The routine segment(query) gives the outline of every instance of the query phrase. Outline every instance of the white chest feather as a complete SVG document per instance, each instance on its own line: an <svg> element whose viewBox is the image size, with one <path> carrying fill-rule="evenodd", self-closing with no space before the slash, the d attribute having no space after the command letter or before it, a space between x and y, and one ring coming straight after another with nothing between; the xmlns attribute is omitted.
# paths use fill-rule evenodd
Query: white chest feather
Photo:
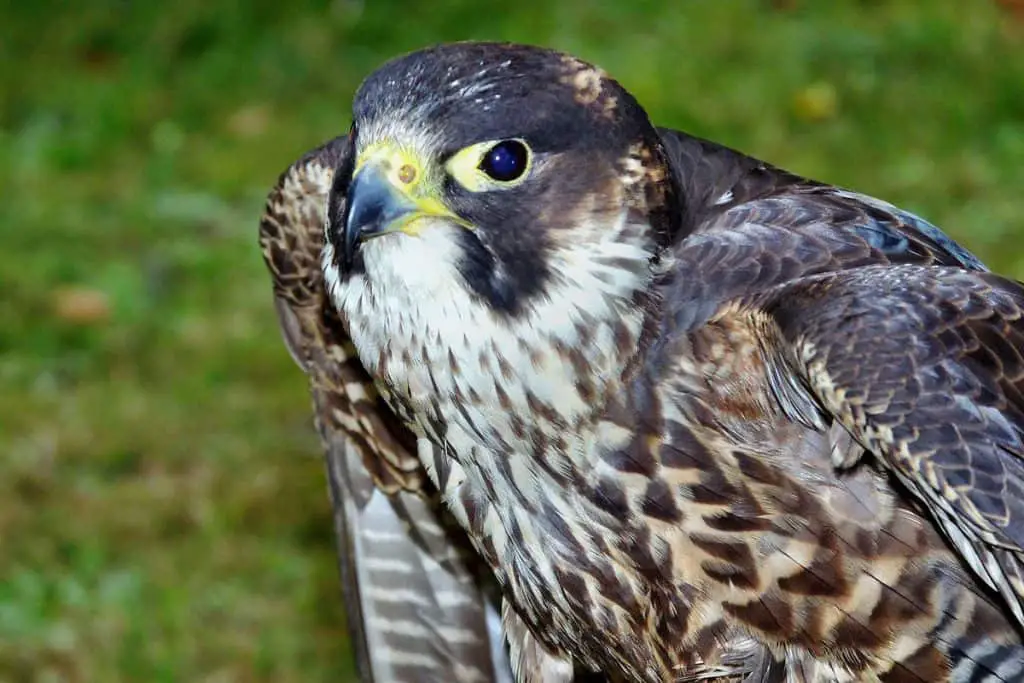
<svg viewBox="0 0 1024 683"><path fill-rule="evenodd" d="M637 341L643 318L633 296L650 282L649 252L622 240L617 230L605 229L609 239L589 244L587 253L567 248L555 254L546 296L539 296L515 318L495 311L469 291L456 268L458 246L447 231L463 229L440 225L422 230L420 236L390 235L363 244L364 273L340 281L332 267L330 248L325 255L327 279L334 302L347 320L349 334L367 370L374 376L383 395L396 407L420 439L420 458L462 524L478 542L491 544L499 572L531 549L544 548L538 511L542 503L572 524L586 515L550 474L586 470L592 456L592 422L610 383L616 380ZM529 564L544 575L548 562L531 556Z"/></svg>
<svg viewBox="0 0 1024 683"><path fill-rule="evenodd" d="M576 425L594 412L591 402L621 370L621 348L638 337L642 316L632 296L650 280L647 251L616 239L618 231L606 230L609 238L579 253L568 249L555 254L549 291L512 319L473 297L455 269L457 244L447 232L462 229L443 225L423 229L420 236L391 235L371 241L362 247L366 273L340 282L335 271L328 267L328 282L335 303L347 319L349 333L364 365L386 392L402 398L429 435L429 423L439 420L451 426L470 421L476 430L475 445L486 449L491 434L511 443L521 442L513 417L532 419L539 410L551 409L568 425ZM468 444L453 443L450 432L447 438L457 457ZM635 261L635 268L622 268L623 261Z"/></svg>

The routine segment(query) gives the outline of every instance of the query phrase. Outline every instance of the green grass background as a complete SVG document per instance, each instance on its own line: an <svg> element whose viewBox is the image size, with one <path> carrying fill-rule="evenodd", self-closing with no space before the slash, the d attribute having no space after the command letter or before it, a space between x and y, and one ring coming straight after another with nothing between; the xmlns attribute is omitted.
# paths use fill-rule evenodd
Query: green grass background
<svg viewBox="0 0 1024 683"><path fill-rule="evenodd" d="M598 62L633 90L658 122L716 139L802 173L879 195L933 219L999 270L1024 278L1024 27L1005 0L833 1L678 0L622 2L523 0L490 6L476 1L205 2L36 2L0 6L0 681L205 681L349 681L353 676L336 579L328 505L304 382L280 342L255 233L263 195L280 170L307 149L347 128L352 90L375 65L399 52L447 39L495 38L548 44Z"/></svg>

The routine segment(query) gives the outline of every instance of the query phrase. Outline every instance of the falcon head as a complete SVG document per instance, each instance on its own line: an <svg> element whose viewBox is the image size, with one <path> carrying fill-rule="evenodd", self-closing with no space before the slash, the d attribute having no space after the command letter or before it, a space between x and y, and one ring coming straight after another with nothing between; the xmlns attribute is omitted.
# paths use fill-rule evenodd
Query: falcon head
<svg viewBox="0 0 1024 683"><path fill-rule="evenodd" d="M635 333L640 324L637 303L655 275L659 254L675 233L675 185L657 132L635 99L602 71L573 57L541 48L496 43L459 43L430 48L392 60L366 79L355 96L348 162L336 171L328 208L324 267L327 284L365 364L374 375L383 349L420 358L423 343L452 349L452 366L478 352L470 340L476 328L482 340L510 331L519 340L538 337L536 348L563 345L577 348L605 323L613 336ZM412 329L418 334L405 345L399 337ZM454 337L465 337L467 348L454 348ZM593 344L614 342L606 335Z"/></svg>

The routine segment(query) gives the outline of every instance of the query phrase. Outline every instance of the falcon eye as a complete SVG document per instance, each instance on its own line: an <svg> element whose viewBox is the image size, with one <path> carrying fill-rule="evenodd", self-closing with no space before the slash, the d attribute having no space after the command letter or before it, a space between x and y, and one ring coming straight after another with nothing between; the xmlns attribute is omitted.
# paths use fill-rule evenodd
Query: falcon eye
<svg viewBox="0 0 1024 683"><path fill-rule="evenodd" d="M492 179L501 182L510 182L522 176L528 166L529 156L529 151L525 144L518 140L505 140L496 144L485 153L480 161L479 168Z"/></svg>
<svg viewBox="0 0 1024 683"><path fill-rule="evenodd" d="M518 139L482 141L468 146L458 151L445 162L444 167L448 175L465 190L476 193L505 190L516 186L526 179L535 160L532 151L524 140Z"/></svg>

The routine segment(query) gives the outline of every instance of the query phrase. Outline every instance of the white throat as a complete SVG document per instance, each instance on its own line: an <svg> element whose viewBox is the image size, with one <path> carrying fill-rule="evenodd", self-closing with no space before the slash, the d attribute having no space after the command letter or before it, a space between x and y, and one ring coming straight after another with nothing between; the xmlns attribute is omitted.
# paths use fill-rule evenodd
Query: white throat
<svg viewBox="0 0 1024 683"><path fill-rule="evenodd" d="M417 238L395 233L363 244L365 272L340 281L330 243L325 249L324 270L332 299L347 321L349 333L363 363L385 393L403 398L413 410L416 423L470 421L485 440L517 441L512 415L532 415L539 406L550 407L571 426L592 415L594 395L602 396L606 382L622 371L621 349L637 341L643 320L633 298L651 282L650 246L642 240L643 228L627 223L624 211L613 226L596 227L588 236L601 235L598 239L575 240L553 250L548 292L536 297L521 314L509 318L474 297L466 288L456 268L458 244L449 232L464 229L444 223L425 226Z"/></svg>
<svg viewBox="0 0 1024 683"><path fill-rule="evenodd" d="M361 360L384 396L418 437L418 457L460 524L519 604L542 605L561 598L552 560L573 551L570 547L551 544L542 511L548 510L574 528L574 538L584 538L582 527L596 520L558 479L595 469L595 423L608 389L636 348L645 316L635 299L653 280L647 226L628 223L625 211L613 225L596 226L581 240L579 232L554 251L546 294L532 298L529 308L513 318L498 313L470 293L456 268L458 244L449 231L464 229L443 224L425 228L418 238L394 234L362 245L365 271L340 281L330 245L325 249L325 277L333 301L342 314Z"/></svg>

